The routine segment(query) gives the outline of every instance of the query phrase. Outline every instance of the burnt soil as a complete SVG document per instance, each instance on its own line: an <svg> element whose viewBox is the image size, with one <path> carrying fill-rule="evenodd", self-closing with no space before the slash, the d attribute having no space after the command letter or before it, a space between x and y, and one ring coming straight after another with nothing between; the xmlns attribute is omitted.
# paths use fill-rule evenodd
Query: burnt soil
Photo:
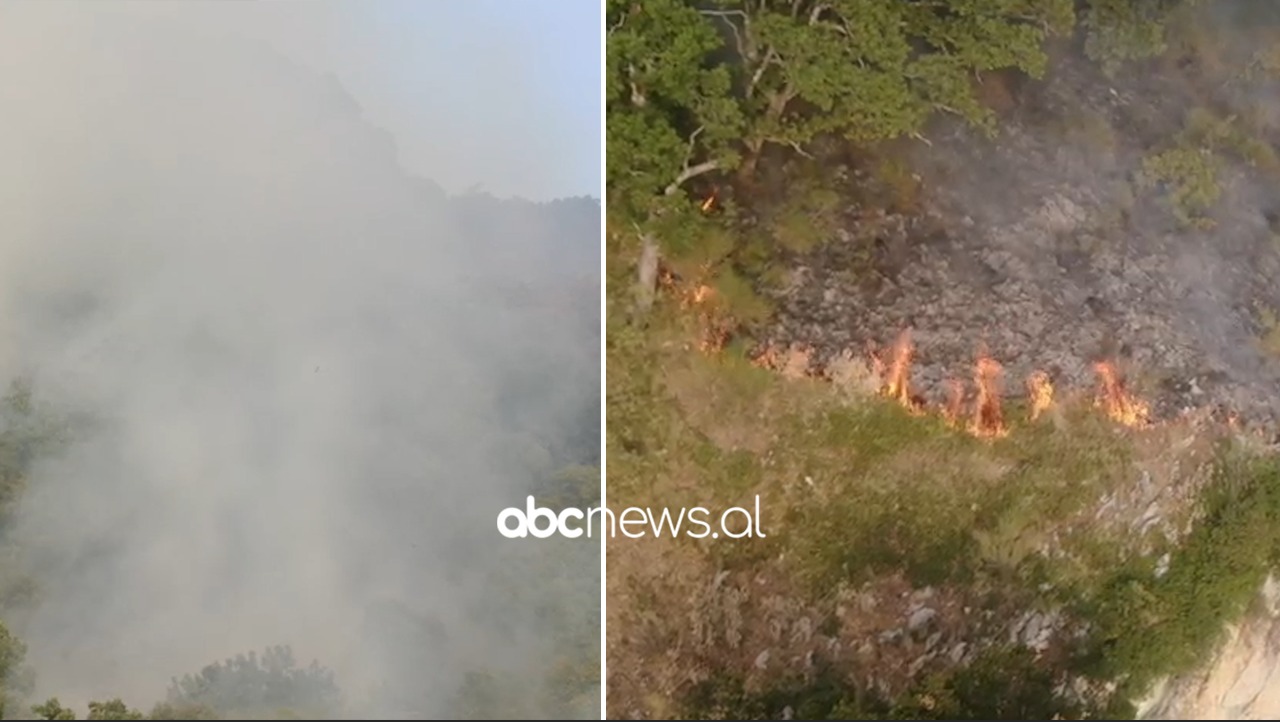
<svg viewBox="0 0 1280 722"><path fill-rule="evenodd" d="M910 327L915 346L911 380L912 389L934 403L943 401L946 378L972 380L975 355L983 349L1004 366L1003 395L1025 396L1023 381L1034 369L1048 372L1057 387L1096 387L1095 360L1113 361L1160 419L1209 406L1270 435L1280 419L1280 358L1262 347L1264 309L1280 310L1280 242L1272 226L1280 205L1280 178L1228 159L1219 181L1224 192L1211 213L1212 231L1186 227L1175 219L1159 190L1143 192L1134 181L1145 155L1169 146L1189 108L1206 106L1228 114L1272 88L1199 85L1181 77L1161 83L1159 73L1135 72L1112 82L1081 63L1057 63L1058 71L1045 81L1021 83L994 139L945 120L907 150L908 163L920 180L921 202L911 213L884 212L878 204L861 205L853 191L836 236L794 260L792 282L775 296L779 314L757 341L809 346L818 366L846 349L857 352L888 346L903 329ZM1102 140L1083 138L1072 123L1084 113L1103 123ZM841 168L851 188L873 183L871 172L851 164Z"/></svg>

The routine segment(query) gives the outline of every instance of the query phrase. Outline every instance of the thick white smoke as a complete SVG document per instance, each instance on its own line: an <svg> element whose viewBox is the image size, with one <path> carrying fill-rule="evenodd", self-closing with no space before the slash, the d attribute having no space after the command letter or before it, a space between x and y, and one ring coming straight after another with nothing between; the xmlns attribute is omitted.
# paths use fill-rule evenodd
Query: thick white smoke
<svg viewBox="0 0 1280 722"><path fill-rule="evenodd" d="M404 173L389 135L371 126L334 80L290 62L265 44L233 40L174 8L162 13L140 5L90 11L89 4L11 3L0 12L0 379L31 374L39 397L93 419L85 439L32 471L12 536L40 586L39 604L7 621L28 644L40 694L76 704L118 695L143 708L162 697L169 678L236 653L280 643L330 666L359 706L362 690L409 675L442 714L464 671L499 660L530 664L545 647L537 632L500 631L492 624L490 576L503 573L493 520L547 464L545 440L578 422L598 377L598 355L588 331L599 311L566 301L554 312L537 312L512 300L512 287L555 300L598 275L598 238L565 239L544 206L494 229L471 227L494 210L464 215L435 185ZM371 630L381 609L398 609L436 623L435 637L387 639ZM503 397L507 378L545 368L540 397L522 404ZM519 631L520 609L505 611ZM590 286L575 298L594 303Z"/></svg>

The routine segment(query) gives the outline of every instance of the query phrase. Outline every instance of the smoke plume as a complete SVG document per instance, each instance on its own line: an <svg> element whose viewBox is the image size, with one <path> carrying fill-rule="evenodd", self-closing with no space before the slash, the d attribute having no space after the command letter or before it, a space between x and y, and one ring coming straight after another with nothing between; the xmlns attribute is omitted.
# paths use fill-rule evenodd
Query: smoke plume
<svg viewBox="0 0 1280 722"><path fill-rule="evenodd" d="M4 619L28 645L39 700L55 694L68 705L117 696L144 709L164 696L169 679L238 653L288 643L303 664L314 658L333 669L353 714L443 716L468 669L532 676L553 645L525 603L508 597L494 584L550 554L498 538L493 522L500 508L520 504L531 482L584 457L598 426L598 205L587 199L547 204L451 197L399 167L392 138L363 120L359 106L333 79L291 62L269 46L213 32L183 13L123 5L92 12L86 4L12 3L0 17L0 379L32 378L37 398L82 421L75 443L30 468L16 519L6 532L38 586L38 599ZM586 561L562 596L595 592L594 561Z"/></svg>

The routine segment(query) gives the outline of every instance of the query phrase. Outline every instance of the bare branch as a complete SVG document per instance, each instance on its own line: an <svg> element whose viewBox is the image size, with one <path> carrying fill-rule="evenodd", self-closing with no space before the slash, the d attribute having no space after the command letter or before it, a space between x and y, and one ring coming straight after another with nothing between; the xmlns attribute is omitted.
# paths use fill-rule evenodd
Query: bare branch
<svg viewBox="0 0 1280 722"><path fill-rule="evenodd" d="M606 35L606 37L611 37L616 30L620 29L626 22L628 15L624 13L620 19L613 25L608 28Z"/></svg>
<svg viewBox="0 0 1280 722"><path fill-rule="evenodd" d="M809 15L808 25L813 25L817 24L822 13L830 8L830 6L823 4L819 4L814 6Z"/></svg>
<svg viewBox="0 0 1280 722"><path fill-rule="evenodd" d="M926 144L927 146L932 147L932 143L925 137L918 132L912 132L909 137L922 142Z"/></svg>
<svg viewBox="0 0 1280 722"><path fill-rule="evenodd" d="M777 121L781 119L789 103L796 98L799 92L792 83L788 83L779 91L769 93L769 102L764 114L765 118L771 121Z"/></svg>
<svg viewBox="0 0 1280 722"><path fill-rule="evenodd" d="M779 57L774 48L770 46L767 51L765 57L751 78L745 92L745 96L747 100L752 99L756 88L764 74L773 63L779 59Z"/></svg>
<svg viewBox="0 0 1280 722"><path fill-rule="evenodd" d="M644 108L647 104L647 98L634 79L636 74L636 70L633 64L628 64L628 72L631 100L632 104L638 108Z"/></svg>
<svg viewBox="0 0 1280 722"><path fill-rule="evenodd" d="M749 16L743 10L724 10L720 11L708 10L702 10L698 12L704 16L722 18L730 29L734 36L737 50L740 57L749 60L754 54L753 50L749 47L743 36L743 32L749 28ZM741 17L744 30L740 31L736 23L732 21L730 17Z"/></svg>
<svg viewBox="0 0 1280 722"><path fill-rule="evenodd" d="M741 17L744 23L748 21L748 17L746 12L741 10L699 10L699 13L706 16L715 17L729 17L734 16Z"/></svg>
<svg viewBox="0 0 1280 722"><path fill-rule="evenodd" d="M787 141L787 144L800 155L806 159L813 160L814 156L803 149L799 143L795 141Z"/></svg>
<svg viewBox="0 0 1280 722"><path fill-rule="evenodd" d="M706 126L700 126L690 134L688 141L688 146L683 164L686 168L693 155L697 138Z"/></svg>
<svg viewBox="0 0 1280 722"><path fill-rule="evenodd" d="M690 167L689 162L693 157L696 145L696 139L704 129L704 126L700 126L690 134L688 148L682 166L682 170L675 180L665 189L664 193L669 196L677 192L683 183L696 176L718 169L720 163L714 160L701 163Z"/></svg>
<svg viewBox="0 0 1280 722"><path fill-rule="evenodd" d="M719 169L719 161L715 160L710 160L690 167L686 167L677 177L665 190L665 195L673 195L679 190L681 185L691 179L700 175Z"/></svg>

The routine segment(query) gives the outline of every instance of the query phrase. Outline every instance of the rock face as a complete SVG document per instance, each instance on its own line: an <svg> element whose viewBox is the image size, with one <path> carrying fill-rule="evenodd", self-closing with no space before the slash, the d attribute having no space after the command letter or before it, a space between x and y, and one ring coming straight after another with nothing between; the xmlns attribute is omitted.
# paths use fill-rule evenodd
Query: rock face
<svg viewBox="0 0 1280 722"><path fill-rule="evenodd" d="M1268 580L1262 592L1263 609L1244 622L1231 628L1217 655L1203 669L1183 678L1164 682L1140 705L1138 719L1165 720L1270 720L1280 718L1280 582L1273 577Z"/></svg>

